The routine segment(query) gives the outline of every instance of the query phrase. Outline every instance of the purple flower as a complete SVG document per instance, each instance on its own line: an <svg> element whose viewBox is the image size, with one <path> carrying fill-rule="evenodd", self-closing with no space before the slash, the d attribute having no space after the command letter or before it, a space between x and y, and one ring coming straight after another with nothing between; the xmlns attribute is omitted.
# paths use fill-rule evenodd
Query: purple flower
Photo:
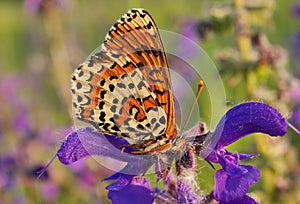
<svg viewBox="0 0 300 204"><path fill-rule="evenodd" d="M67 0L25 0L24 5L25 9L35 14L42 11L44 8L52 4L57 6L59 7L63 7L67 2L68 4Z"/></svg>
<svg viewBox="0 0 300 204"><path fill-rule="evenodd" d="M196 151L208 161L220 164L222 168L215 173L215 187L213 193L214 198L221 203L258 203L253 199L246 195L250 186L258 181L260 173L257 167L246 165L242 165L238 162L259 155L255 154L250 154L232 153L226 150L225 147L245 136L252 133L259 132L267 134L271 136L283 136L287 131L288 123L284 117L275 109L265 104L257 102L247 102L239 105L229 110L220 121L216 128L215 132L211 135L210 142L204 150L197 151L197 147L203 148L203 139L201 135L203 131L203 123L183 135L187 140L187 146L194 145ZM71 132L61 146L56 155L63 164L68 165L88 156L103 156L112 158L120 161L127 162L126 166L116 173L104 180L114 180L114 182L106 187L108 191L108 197L113 203L124 204L135 202L143 203L164 202L184 203L188 204L199 203L201 199L200 196L195 194L194 189L185 182L185 180L179 177L174 177L171 170L167 176L158 175L158 178L163 179L165 188L162 190L158 188L151 189L149 182L144 178L135 176L145 174L155 160L153 155L138 155L130 154L131 148L125 146L129 144L124 138L108 135L95 131L91 128L82 128L75 132ZM195 168L190 154L186 154L188 161L182 161L182 168ZM188 137L192 134L197 136L195 140ZM156 160L156 164L161 165ZM48 164L43 171L49 166Z"/></svg>
<svg viewBox="0 0 300 204"><path fill-rule="evenodd" d="M19 112L18 115L15 116L12 126L13 126L13 128L21 133L25 136L26 136L30 135L30 131L32 130L31 124L29 122L28 114L27 110L22 110L22 112Z"/></svg>
<svg viewBox="0 0 300 204"><path fill-rule="evenodd" d="M61 163L69 165L83 158L90 156L100 156L109 157L119 161L127 162L126 166L118 172L103 180L114 180L116 181L105 188L109 191L108 197L115 203L128 203L126 200L140 197L146 203L150 202L153 198L152 191L142 186L139 179L133 176L144 174L149 168L153 164L151 156L144 156L128 154L132 149L128 148L123 149L124 145L130 144L125 140L115 136L103 134L95 131L91 128L83 128L69 134L54 157L44 169L40 172L40 176L44 173L54 159L58 157Z"/></svg>
<svg viewBox="0 0 300 204"><path fill-rule="evenodd" d="M202 156L209 162L219 163L222 167L222 169L218 170L215 175L215 181L214 198L222 203L245 203L243 198L245 197L250 185L254 184L259 180L260 174L258 168L251 166L243 165L239 164L239 160L243 160L259 155L253 154L248 154L232 153L223 148L249 134L258 132L267 134L271 136L282 136L287 133L288 123L284 117L275 109L265 104L257 102L248 102L236 106L228 111L218 124L215 131L212 135L211 141L207 148L202 151ZM256 201L250 202L252 198L247 198L247 203L256 203Z"/></svg>
<svg viewBox="0 0 300 204"><path fill-rule="evenodd" d="M152 190L149 183L145 178L134 178L128 175L117 174L107 179L117 179L116 182L106 187L107 190L109 190L108 196L112 203L121 204L139 203L148 204L152 204L154 200L157 203L170 203L191 204L195 204L199 203L198 197L193 190L183 179L179 178L176 179L171 171L168 175L164 180L164 186L165 186L163 190L156 187Z"/></svg>
<svg viewBox="0 0 300 204"><path fill-rule="evenodd" d="M198 57L197 53L199 53L199 48L196 43L197 39L196 26L196 20L186 20L182 26L181 31L181 35L178 35L176 40L177 42L173 49L174 51L174 55L171 55L169 63L172 68L177 74L172 75L172 80L178 82L173 84L173 88L175 97L175 103L176 113L179 114L181 113L180 107L187 105L181 103L186 100L180 100L186 98L190 95L188 95L187 88L191 88L184 83L191 82L196 78L197 78L198 74L192 66L191 63L193 61Z"/></svg>
<svg viewBox="0 0 300 204"><path fill-rule="evenodd" d="M291 87L290 91L289 92L289 96L291 97L292 101L296 102L294 103L300 104L300 81L298 78L295 84L295 86ZM300 31L299 33L299 49L300 47Z"/></svg>
<svg viewBox="0 0 300 204"><path fill-rule="evenodd" d="M294 35L294 41L293 45L294 49L294 54L296 58L297 61L299 61L300 57L300 30L297 30Z"/></svg>
<svg viewBox="0 0 300 204"><path fill-rule="evenodd" d="M69 134L66 139L61 146L56 155L59 159L62 164L68 165L88 156L102 156L111 158L128 163L119 173L134 175L140 175L146 172L152 163L151 159L147 156L130 154L126 154L132 150L129 147L124 149L122 147L129 144L125 139L118 137L110 135L103 134L95 131L91 128L83 128Z"/></svg>
<svg viewBox="0 0 300 204"><path fill-rule="evenodd" d="M154 196L149 183L145 178L133 178L130 176L126 175L122 175L116 182L106 187L107 190L109 190L108 197L114 204L128 204L135 203L152 204L154 200ZM125 182L127 185L123 186Z"/></svg>
<svg viewBox="0 0 300 204"><path fill-rule="evenodd" d="M191 188L182 179L175 180L170 172L168 179L164 178L166 188L170 189L174 184L176 187L176 193L166 193L166 191L157 190L159 188L152 189L146 179L134 176L144 174L154 162L153 161L151 156L144 156L128 154L125 152L130 152L130 148L123 150L117 147L120 147L129 143L121 138L96 132L89 128L85 128L70 133L63 143L53 159L57 156L62 163L66 165L72 164L77 161L88 156L96 155L97 156L104 156L116 159L117 160L127 162L127 164L123 169L104 180L104 181L113 180L115 181L105 188L109 191L108 196L113 203L123 204L137 202L148 204L153 203L155 195L166 195L168 200L176 200L181 203L185 203L190 204L197 203L196 196ZM52 161L40 172L42 173L46 170Z"/></svg>
<svg viewBox="0 0 300 204"><path fill-rule="evenodd" d="M300 17L300 5L298 2L294 7L293 9L293 13L298 17Z"/></svg>
<svg viewBox="0 0 300 204"><path fill-rule="evenodd" d="M0 112L2 113L0 116L0 124L3 130L3 126L7 126L19 133L25 138L31 135L32 125L28 114L29 110L29 105L26 103L27 101L23 94L24 92L23 88L26 87L24 83L24 75L10 75L5 77L1 78L0 83L0 97L1 105Z"/></svg>
<svg viewBox="0 0 300 204"><path fill-rule="evenodd" d="M252 198L246 195L244 195L244 196L240 198L235 200L231 200L230 202L224 202L222 201L218 203L220 204L258 204L258 202Z"/></svg>
<svg viewBox="0 0 300 204"><path fill-rule="evenodd" d="M16 165L17 167L15 158L11 155L7 154L8 155L1 155L0 160L0 188L3 189L10 189L14 187L16 183L16 177L15 177L17 169L16 167Z"/></svg>
<svg viewBox="0 0 300 204"><path fill-rule="evenodd" d="M191 42L186 42L188 41L184 38L179 38L177 54L177 56L187 58L193 58L195 55L197 47L192 44ZM188 20L183 24L181 34L192 41L196 42L198 39L198 37L196 31L197 22L194 20Z"/></svg>
<svg viewBox="0 0 300 204"><path fill-rule="evenodd" d="M299 126L300 126L300 107L297 107L293 112L292 118L295 123Z"/></svg>
<svg viewBox="0 0 300 204"><path fill-rule="evenodd" d="M182 34L178 36L176 47L174 47L175 52L170 59L170 67L172 67L175 71L179 73L179 76L183 77L186 81L193 81L197 75L197 74L193 68L190 64L190 61L197 57L196 53L199 48L196 43L197 39L196 28L196 21L194 20L187 20L182 26L181 33ZM180 94L182 92L186 92L185 87L182 87L182 83L173 83L174 87L173 90ZM178 97L178 94L174 94Z"/></svg>
<svg viewBox="0 0 300 204"><path fill-rule="evenodd" d="M24 7L28 10L34 13L35 13L39 12L41 8L41 4L42 0L25 0L24 3Z"/></svg>
<svg viewBox="0 0 300 204"><path fill-rule="evenodd" d="M34 114L31 113L36 109L33 108L36 101L32 100L27 96L32 93L27 90L34 90L33 84L28 83L31 79L25 74L12 74L4 77L0 79L0 97L1 105L0 112L2 113L0 116L0 128L3 135L7 135L11 131L13 131L15 137L24 149L24 143L28 144L34 139L38 139L40 142L40 136L48 139L46 140L52 140L52 144L56 144L54 142L55 137L50 137L49 133L53 133L57 130L53 130L53 127L49 128L47 131L40 135L38 133L42 128L36 129L35 127L33 118ZM47 122L47 128L49 125ZM17 149L20 150L20 148Z"/></svg>
<svg viewBox="0 0 300 204"><path fill-rule="evenodd" d="M58 197L60 189L59 189L58 185L54 182L50 180L46 181L44 181L42 187L41 191L44 199L46 200L44 201L50 202L48 203L55 201L56 198Z"/></svg>

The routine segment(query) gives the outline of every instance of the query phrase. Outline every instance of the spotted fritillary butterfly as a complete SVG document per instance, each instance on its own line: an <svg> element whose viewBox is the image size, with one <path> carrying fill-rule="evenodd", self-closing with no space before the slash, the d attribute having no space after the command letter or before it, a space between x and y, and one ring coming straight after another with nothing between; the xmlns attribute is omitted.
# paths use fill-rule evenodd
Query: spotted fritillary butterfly
<svg viewBox="0 0 300 204"><path fill-rule="evenodd" d="M130 147L134 149L133 154L149 154L161 151L168 150L172 145L177 135L174 106L174 99L169 69L166 56L157 26L149 13L142 9L132 9L124 15L112 26L105 38L104 42L99 49L87 60L74 71L72 78L72 85L73 107L75 113L75 117L94 126L98 130L106 134L122 137L130 141Z"/></svg>

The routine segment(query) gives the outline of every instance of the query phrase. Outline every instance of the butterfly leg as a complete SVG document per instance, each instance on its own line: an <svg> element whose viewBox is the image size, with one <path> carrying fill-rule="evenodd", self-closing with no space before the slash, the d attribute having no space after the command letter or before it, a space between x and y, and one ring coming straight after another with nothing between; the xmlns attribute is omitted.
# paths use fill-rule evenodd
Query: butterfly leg
<svg viewBox="0 0 300 204"><path fill-rule="evenodd" d="M151 151L145 151L140 149L146 149L144 148L156 142L155 138L151 138L151 139L146 140L140 143L124 145L118 147L121 148L122 148L122 152L124 152L126 148L133 148L133 150L129 153L138 154L146 154L150 152Z"/></svg>

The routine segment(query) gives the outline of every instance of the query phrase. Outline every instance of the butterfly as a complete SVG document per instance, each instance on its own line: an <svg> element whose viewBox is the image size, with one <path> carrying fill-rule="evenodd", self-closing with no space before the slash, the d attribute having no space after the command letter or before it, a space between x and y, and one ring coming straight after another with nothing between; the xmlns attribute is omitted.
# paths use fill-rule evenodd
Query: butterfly
<svg viewBox="0 0 300 204"><path fill-rule="evenodd" d="M174 98L171 81L169 68L166 56L156 23L149 13L143 9L131 9L118 20L111 28L107 34L103 43L98 50L75 70L72 76L72 94L73 110L76 118L80 120L88 123L101 132L105 134L112 135L124 138L129 141L133 154L151 154L162 151L169 150L178 134L176 127L175 113L174 108Z"/></svg>

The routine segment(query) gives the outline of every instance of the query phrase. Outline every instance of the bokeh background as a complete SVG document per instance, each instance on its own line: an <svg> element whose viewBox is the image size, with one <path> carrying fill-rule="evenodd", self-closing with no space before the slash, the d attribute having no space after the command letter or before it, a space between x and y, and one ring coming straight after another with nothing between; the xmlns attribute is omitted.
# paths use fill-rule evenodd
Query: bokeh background
<svg viewBox="0 0 300 204"><path fill-rule="evenodd" d="M70 82L71 73L91 52L101 44L107 31L115 21L131 8L142 7L151 13L160 29L180 33L199 43L219 69L226 91L227 107L246 101L263 101L276 107L291 123L300 129L300 86L298 80L300 73L300 2L289 0L282 1L264 0L247 1L239 0L216 1L206 0L201 1L193 0L154 1L146 0L116 1L92 0L88 1L70 0L0 0L0 190L0 203L108 203L105 187L108 183L100 181L113 173L90 158L78 162L70 166L64 166L56 159L42 178L37 178L37 172L50 160L73 125L71 105ZM249 189L252 196L262 203L300 203L300 137L290 130L285 137L275 139L260 135L249 136L230 146L230 150L248 153L258 152L262 156L246 162L259 166L261 172L261 180ZM199 186L208 194L213 188L213 180L214 170L204 162L199 161ZM202 121L210 123L210 103L206 89L201 96L199 102ZM195 83L195 92L199 78L193 77L185 67L170 56L171 67ZM184 42L178 42L178 49L192 58L198 59Z"/></svg>

